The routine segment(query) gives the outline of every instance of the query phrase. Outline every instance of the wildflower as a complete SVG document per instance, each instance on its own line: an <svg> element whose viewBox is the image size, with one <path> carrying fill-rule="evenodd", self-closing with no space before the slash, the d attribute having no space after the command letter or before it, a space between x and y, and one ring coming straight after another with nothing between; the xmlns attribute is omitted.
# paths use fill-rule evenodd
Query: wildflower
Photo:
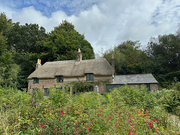
<svg viewBox="0 0 180 135"><path fill-rule="evenodd" d="M118 116L120 119L120 114Z"/></svg>
<svg viewBox="0 0 180 135"><path fill-rule="evenodd" d="M84 121L83 124L84 126Z"/></svg>
<svg viewBox="0 0 180 135"><path fill-rule="evenodd" d="M128 123L130 123L130 120L128 120Z"/></svg>
<svg viewBox="0 0 180 135"><path fill-rule="evenodd" d="M110 121L112 119L110 116Z"/></svg>
<svg viewBox="0 0 180 135"><path fill-rule="evenodd" d="M73 135L76 135L76 131L75 134Z"/></svg>
<svg viewBox="0 0 180 135"><path fill-rule="evenodd" d="M64 115L64 112L62 110L61 115Z"/></svg>
<svg viewBox="0 0 180 135"><path fill-rule="evenodd" d="M86 129L89 130L91 128L89 127Z"/></svg>
<svg viewBox="0 0 180 135"><path fill-rule="evenodd" d="M43 128L46 126L44 125L40 126Z"/></svg>
<svg viewBox="0 0 180 135"><path fill-rule="evenodd" d="M124 120L124 116L123 114L123 118Z"/></svg>
<svg viewBox="0 0 180 135"><path fill-rule="evenodd" d="M152 122L151 120L150 122L150 128L152 128L153 127Z"/></svg>
<svg viewBox="0 0 180 135"><path fill-rule="evenodd" d="M115 124L117 127L117 122Z"/></svg>
<svg viewBox="0 0 180 135"><path fill-rule="evenodd" d="M131 132L133 129L133 125L132 123Z"/></svg>
<svg viewBox="0 0 180 135"><path fill-rule="evenodd" d="M156 125L156 127L156 132L158 129Z"/></svg>
<svg viewBox="0 0 180 135"><path fill-rule="evenodd" d="M54 128L54 131L58 130L54 127L53 128Z"/></svg>
<svg viewBox="0 0 180 135"><path fill-rule="evenodd" d="M136 132L133 134L136 135Z"/></svg>
<svg viewBox="0 0 180 135"><path fill-rule="evenodd" d="M146 110L146 115L148 112L146 108Z"/></svg>
<svg viewBox="0 0 180 135"><path fill-rule="evenodd" d="M99 112L98 115L99 117Z"/></svg>
<svg viewBox="0 0 180 135"><path fill-rule="evenodd" d="M131 131L130 129L128 135L131 135Z"/></svg>

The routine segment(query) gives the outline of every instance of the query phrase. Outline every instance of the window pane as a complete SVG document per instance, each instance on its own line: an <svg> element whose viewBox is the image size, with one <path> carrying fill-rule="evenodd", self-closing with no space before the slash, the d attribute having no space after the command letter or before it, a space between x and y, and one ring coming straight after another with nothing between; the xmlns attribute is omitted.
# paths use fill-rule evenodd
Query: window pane
<svg viewBox="0 0 180 135"><path fill-rule="evenodd" d="M94 75L92 74L86 74L86 81L93 81L94 79Z"/></svg>
<svg viewBox="0 0 180 135"><path fill-rule="evenodd" d="M63 76L57 76L57 80L58 84L59 82L63 82Z"/></svg>
<svg viewBox="0 0 180 135"><path fill-rule="evenodd" d="M49 92L48 88L44 88L44 96L49 96L50 90Z"/></svg>

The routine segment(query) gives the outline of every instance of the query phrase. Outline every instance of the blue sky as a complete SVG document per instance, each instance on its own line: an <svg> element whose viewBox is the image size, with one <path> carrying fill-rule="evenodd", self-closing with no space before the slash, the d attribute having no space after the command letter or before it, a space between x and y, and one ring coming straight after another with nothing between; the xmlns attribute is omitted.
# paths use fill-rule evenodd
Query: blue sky
<svg viewBox="0 0 180 135"><path fill-rule="evenodd" d="M13 22L20 22L21 24L30 23L36 23L45 28L49 33L55 27L59 25L65 19L73 24L75 28L80 34L84 34L86 39L90 42L94 49L95 53L99 54L109 49L111 49L124 41L128 40L132 40L134 41L139 40L143 48L145 48L151 37L158 37L158 35L161 35L173 33L173 34L177 31L180 20L180 0L0 0L0 12L4 12L8 18L13 20Z"/></svg>

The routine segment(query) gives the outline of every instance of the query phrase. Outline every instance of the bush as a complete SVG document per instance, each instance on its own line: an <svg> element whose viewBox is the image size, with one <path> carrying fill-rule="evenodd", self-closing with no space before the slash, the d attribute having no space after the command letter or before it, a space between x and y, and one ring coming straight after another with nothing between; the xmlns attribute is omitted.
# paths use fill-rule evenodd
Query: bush
<svg viewBox="0 0 180 135"><path fill-rule="evenodd" d="M136 106L140 108L144 108L144 110L149 109L147 110L154 108L155 105L157 105L156 99L154 93L152 92L148 92L147 88L145 87L138 88L136 87L128 87L127 85L119 88L114 89L110 94L110 98L109 98L113 103L117 105L119 104L123 105L123 103L130 106Z"/></svg>

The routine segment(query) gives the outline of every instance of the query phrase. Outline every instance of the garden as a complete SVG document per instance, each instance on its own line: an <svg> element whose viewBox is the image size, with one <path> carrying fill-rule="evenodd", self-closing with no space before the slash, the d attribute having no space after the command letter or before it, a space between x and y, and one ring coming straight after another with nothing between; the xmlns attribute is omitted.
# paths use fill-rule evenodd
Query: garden
<svg viewBox="0 0 180 135"><path fill-rule="evenodd" d="M84 92L73 95L69 95L67 90L50 88L50 93L49 98L44 97L42 92L40 90L36 90L33 94L15 89L9 88L0 88L0 134L5 135L30 135L62 135L60 134L69 135L115 135L119 134L126 135L180 135L180 123L179 119L180 113L180 83L176 83L171 89L162 89L156 93L148 92L145 87L137 88L125 86L113 90L109 93L99 94L92 92Z"/></svg>

